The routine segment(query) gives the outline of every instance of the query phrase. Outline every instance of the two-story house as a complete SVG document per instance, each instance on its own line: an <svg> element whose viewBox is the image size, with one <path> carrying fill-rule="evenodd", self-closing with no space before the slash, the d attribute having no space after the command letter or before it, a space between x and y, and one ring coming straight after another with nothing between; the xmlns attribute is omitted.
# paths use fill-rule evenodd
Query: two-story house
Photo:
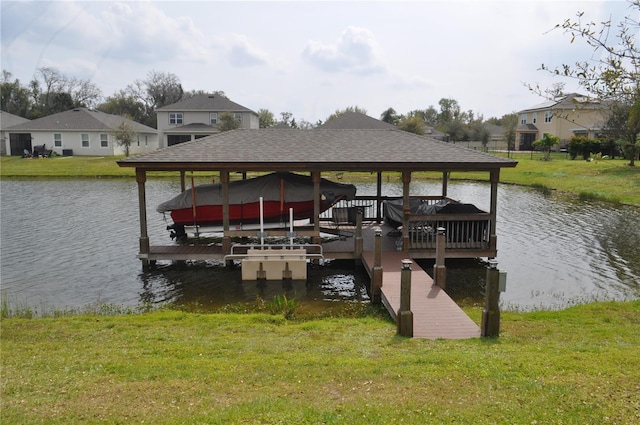
<svg viewBox="0 0 640 425"><path fill-rule="evenodd" d="M257 113L220 95L203 94L191 97L157 109L157 128L160 147L165 147L211 135L219 132L218 125L220 117L223 113L231 113L240 123L239 128L254 129L259 128L259 117Z"/></svg>
<svg viewBox="0 0 640 425"><path fill-rule="evenodd" d="M572 93L557 99L548 101L518 112L519 118L519 125L516 130L516 150L531 150L533 142L542 138L545 133L559 137L561 148L565 147L570 139L574 136L582 136L594 138L599 135L605 123L606 115L605 108L601 102L580 94Z"/></svg>
<svg viewBox="0 0 640 425"><path fill-rule="evenodd" d="M129 149L129 154L137 154L158 149L156 130L152 128L123 117L84 108L73 109L17 124L3 130L9 134L10 144L9 155L22 155L25 150L31 152L35 146L45 145L46 149L61 155L111 156L124 154L124 148L117 143L116 134L123 123L134 136L134 140Z"/></svg>

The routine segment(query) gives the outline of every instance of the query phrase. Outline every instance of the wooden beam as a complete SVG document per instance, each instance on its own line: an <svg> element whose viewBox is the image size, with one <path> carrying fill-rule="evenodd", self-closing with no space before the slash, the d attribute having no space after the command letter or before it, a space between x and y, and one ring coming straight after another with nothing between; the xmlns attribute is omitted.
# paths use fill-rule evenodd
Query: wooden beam
<svg viewBox="0 0 640 425"><path fill-rule="evenodd" d="M146 207L146 190L145 186L146 178L146 172L140 169L136 169L136 180L138 188L139 211L140 223L140 241L139 239L140 248L139 252L141 256L148 255L150 248L150 244L148 234ZM144 259L143 260L143 267L149 266L149 261Z"/></svg>
<svg viewBox="0 0 640 425"><path fill-rule="evenodd" d="M497 244L496 224L497 214L497 205L498 187L500 170L499 169L491 171L490 176L491 190L490 209L491 219L490 224L489 241L491 249L496 250Z"/></svg>
<svg viewBox="0 0 640 425"><path fill-rule="evenodd" d="M410 206L410 192L411 172L407 171L402 172L403 192L403 228L402 232L403 246L403 251L408 251L410 245L409 228Z"/></svg>
<svg viewBox="0 0 640 425"><path fill-rule="evenodd" d="M313 218L314 230L319 236L320 228L320 189L321 173L318 171L312 171L311 174L314 187L313 189L314 197L314 214ZM320 236L313 238L313 243L320 244Z"/></svg>
<svg viewBox="0 0 640 425"><path fill-rule="evenodd" d="M230 228L229 217L229 171L220 171L220 177L222 189L222 197L223 205L222 203L223 221L223 252L228 255L231 251L231 238L228 233Z"/></svg>

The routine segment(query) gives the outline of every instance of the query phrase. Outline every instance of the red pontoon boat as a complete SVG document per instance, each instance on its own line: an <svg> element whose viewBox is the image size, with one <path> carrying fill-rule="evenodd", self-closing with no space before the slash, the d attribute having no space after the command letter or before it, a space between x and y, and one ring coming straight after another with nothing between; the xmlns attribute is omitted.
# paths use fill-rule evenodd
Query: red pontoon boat
<svg viewBox="0 0 640 425"><path fill-rule="evenodd" d="M287 172L278 172L263 176L229 183L229 223L235 227L260 223L260 198L263 197L263 223L285 223L289 222L289 209L293 208L294 220L308 219L314 216L314 185L311 177ZM174 230L177 236L184 236L184 226L220 227L223 223L222 206L222 183L195 185L195 195L190 188L174 198L159 205L157 211L163 213L169 212L174 223L169 229ZM355 198L356 186L349 184L343 184L321 179L320 186L320 212L325 211L340 200L351 200Z"/></svg>

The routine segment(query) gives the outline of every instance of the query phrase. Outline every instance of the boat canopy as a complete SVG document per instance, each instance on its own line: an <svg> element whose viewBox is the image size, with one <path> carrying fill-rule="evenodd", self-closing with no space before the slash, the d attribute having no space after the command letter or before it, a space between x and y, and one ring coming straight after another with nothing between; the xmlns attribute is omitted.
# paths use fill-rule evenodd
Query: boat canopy
<svg viewBox="0 0 640 425"><path fill-rule="evenodd" d="M258 202L260 197L265 201L303 202L313 199L313 192L314 188L312 178L308 176L286 172L278 172L245 180L233 181L229 183L229 205L240 205ZM333 182L322 178L320 184L320 192L322 197L329 200L341 197L347 200L355 199L356 189L354 185ZM199 185L195 187L195 202L197 206L212 205L222 205L222 183L217 183ZM162 213L192 207L193 203L192 189L188 189L172 199L162 203L157 207L157 211Z"/></svg>

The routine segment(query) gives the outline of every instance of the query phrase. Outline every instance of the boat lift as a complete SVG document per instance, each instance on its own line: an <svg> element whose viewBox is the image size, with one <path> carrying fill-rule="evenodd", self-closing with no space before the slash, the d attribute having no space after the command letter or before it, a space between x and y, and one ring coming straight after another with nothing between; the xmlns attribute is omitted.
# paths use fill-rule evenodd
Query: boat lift
<svg viewBox="0 0 640 425"><path fill-rule="evenodd" d="M323 259L322 246L318 244L294 244L293 215L293 209L289 208L289 244L265 244L265 236L263 214L263 198L260 196L260 244L240 244L231 246L231 253L225 256L225 261L241 260L242 276L243 281L262 279L267 280L281 280L285 279L300 280L307 280L307 259ZM313 253L307 251L314 251Z"/></svg>

